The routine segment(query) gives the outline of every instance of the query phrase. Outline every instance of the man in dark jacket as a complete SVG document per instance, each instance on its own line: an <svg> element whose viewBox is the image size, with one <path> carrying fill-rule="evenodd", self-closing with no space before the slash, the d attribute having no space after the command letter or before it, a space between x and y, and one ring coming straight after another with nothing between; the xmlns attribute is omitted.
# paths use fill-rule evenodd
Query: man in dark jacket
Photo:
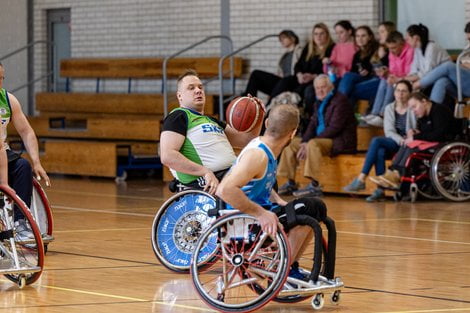
<svg viewBox="0 0 470 313"><path fill-rule="evenodd" d="M314 81L314 86L317 99L314 105L313 115L305 132L301 138L296 137L284 150L279 161L278 175L288 177L288 182L279 188L279 194L286 195L292 193L296 196L318 196L322 194L320 186L317 180L321 163L322 156L327 155L334 156L343 153L354 153L356 150L357 142L356 121L354 115L353 107L349 103L347 97L340 93L336 93L333 84L326 75L321 74ZM304 175L312 180L304 189L297 190L295 179L296 168L299 160L305 160Z"/></svg>

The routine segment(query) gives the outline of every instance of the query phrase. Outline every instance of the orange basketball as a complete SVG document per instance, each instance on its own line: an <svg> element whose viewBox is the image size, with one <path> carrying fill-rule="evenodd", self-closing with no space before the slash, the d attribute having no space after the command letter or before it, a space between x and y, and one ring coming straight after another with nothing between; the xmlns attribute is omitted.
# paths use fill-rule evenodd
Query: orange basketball
<svg viewBox="0 0 470 313"><path fill-rule="evenodd" d="M226 111L226 119L230 126L237 130L241 132L249 132L255 128L262 120L264 116L263 110L252 98L248 97L238 97L231 101Z"/></svg>

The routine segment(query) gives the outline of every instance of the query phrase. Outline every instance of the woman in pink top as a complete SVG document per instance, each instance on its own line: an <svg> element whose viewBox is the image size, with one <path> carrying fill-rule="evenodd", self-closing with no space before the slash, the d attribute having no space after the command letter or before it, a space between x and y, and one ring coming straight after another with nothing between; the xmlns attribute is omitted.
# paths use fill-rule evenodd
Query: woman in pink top
<svg viewBox="0 0 470 313"><path fill-rule="evenodd" d="M333 71L337 78L343 77L345 73L350 71L352 62L354 55L357 50L354 41L354 28L351 23L347 20L341 20L336 23L334 27L335 32L338 40L334 48L333 48L331 56L323 59L324 68L324 72L327 73L328 71L328 66L331 66Z"/></svg>
<svg viewBox="0 0 470 313"><path fill-rule="evenodd" d="M389 50L389 66L388 70L385 70L380 82L372 109L371 114L365 117L364 119L368 124L379 127L383 127L383 117L385 106L393 101L393 85L408 75L410 71L413 60L414 50L405 40L402 34L397 31L392 31L387 38L386 43Z"/></svg>

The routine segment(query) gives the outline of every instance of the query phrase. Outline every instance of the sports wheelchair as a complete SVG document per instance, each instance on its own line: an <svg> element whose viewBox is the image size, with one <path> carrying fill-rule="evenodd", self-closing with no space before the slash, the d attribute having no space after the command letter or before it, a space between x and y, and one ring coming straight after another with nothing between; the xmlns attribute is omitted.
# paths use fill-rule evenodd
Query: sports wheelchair
<svg viewBox="0 0 470 313"><path fill-rule="evenodd" d="M406 165L405 174L401 179L401 186L394 196L396 200L400 200L404 195L409 193L410 199L413 203L420 195L429 199L439 199L443 197L452 201L465 201L470 199L470 146L469 142L459 141L447 143L427 150L412 153L407 160Z"/></svg>
<svg viewBox="0 0 470 313"><path fill-rule="evenodd" d="M314 309L321 309L324 304L324 292L331 292L331 301L335 304L339 303L343 283L340 277L334 278L336 246L336 232L333 220L327 217L322 221L328 230L328 242L323 238L320 223L310 216L299 215L289 222L289 212L287 217L289 228L299 225L307 225L313 228L314 234L313 257L299 259L299 269L305 279L289 277L291 259L289 241L280 224L274 237L272 237L262 231L255 217L233 210L222 210L218 207L208 212L208 216L217 218L206 231L202 233L195 247L191 261L191 274L194 286L202 299L211 307L222 312L249 312L260 308L271 300L284 303L298 302L313 296L311 303Z"/></svg>
<svg viewBox="0 0 470 313"><path fill-rule="evenodd" d="M41 276L44 260L44 246L39 228L29 210L20 198L10 191L0 187L0 274L4 275L10 280L16 283L21 288L36 281ZM20 212L23 216L21 223L17 217Z"/></svg>
<svg viewBox="0 0 470 313"><path fill-rule="evenodd" d="M54 240L53 233L53 217L51 208L46 194L39 182L33 177L33 191L32 195L30 211L35 221L38 226L43 240L45 253L47 252L49 243Z"/></svg>

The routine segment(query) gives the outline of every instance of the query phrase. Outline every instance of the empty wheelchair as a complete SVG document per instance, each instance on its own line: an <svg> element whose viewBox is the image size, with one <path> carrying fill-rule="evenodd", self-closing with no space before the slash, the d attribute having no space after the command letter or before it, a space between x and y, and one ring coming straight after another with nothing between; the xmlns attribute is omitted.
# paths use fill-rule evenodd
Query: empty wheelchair
<svg viewBox="0 0 470 313"><path fill-rule="evenodd" d="M215 215L219 216L201 236L195 248L191 265L191 274L194 286L201 298L211 307L222 312L246 312L255 310L260 308L272 300L285 303L301 301L313 296L312 305L315 309L323 308L325 292L332 292L331 302L338 304L340 300L340 289L344 286L340 278L334 278L334 273L336 234L334 223L330 218L326 223L328 230L328 247L322 236L322 230L319 223L309 216L297 216L297 225L308 225L313 227L314 231L313 259L305 258L299 260L302 272L306 280L289 277L291 259L289 241L281 226L278 227L276 235L272 237L263 232L257 220L252 216L233 210L222 210L215 213L211 211L210 216ZM306 263L312 266L307 268Z"/></svg>
<svg viewBox="0 0 470 313"><path fill-rule="evenodd" d="M21 199L11 192L0 187L0 274L4 275L10 280L16 283L21 288L36 281L41 276L44 260L44 248L40 231L29 210Z"/></svg>
<svg viewBox="0 0 470 313"><path fill-rule="evenodd" d="M216 218L207 216L208 211L215 208L218 200L211 195L203 191L195 190L185 190L174 195L165 202L160 208L153 221L151 235L152 247L154 252L160 263L170 270L177 272L189 272L192 254L199 238ZM206 247L203 254L200 259L206 259L211 257L215 252ZM214 233L210 240L215 242L217 233Z"/></svg>

